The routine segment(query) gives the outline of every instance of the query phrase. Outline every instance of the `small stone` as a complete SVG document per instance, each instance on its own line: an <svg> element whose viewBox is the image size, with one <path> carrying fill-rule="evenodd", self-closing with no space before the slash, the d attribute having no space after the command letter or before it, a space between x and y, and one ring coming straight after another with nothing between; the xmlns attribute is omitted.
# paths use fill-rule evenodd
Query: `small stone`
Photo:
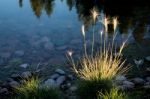
<svg viewBox="0 0 150 99"><path fill-rule="evenodd" d="M7 88L3 88L0 90L0 94L7 94L8 93L8 89Z"/></svg>
<svg viewBox="0 0 150 99"><path fill-rule="evenodd" d="M46 36L42 38L41 41L42 42L49 42L51 40Z"/></svg>
<svg viewBox="0 0 150 99"><path fill-rule="evenodd" d="M66 77L65 76L61 76L56 79L56 83L59 87L66 79Z"/></svg>
<svg viewBox="0 0 150 99"><path fill-rule="evenodd" d="M54 47L53 43L49 42L44 44L44 48L47 50L53 50L54 48Z"/></svg>
<svg viewBox="0 0 150 99"><path fill-rule="evenodd" d="M2 58L6 58L7 59L11 57L11 53L7 52L3 52L5 53L1 53L0 55Z"/></svg>
<svg viewBox="0 0 150 99"><path fill-rule="evenodd" d="M137 78L139 77L135 78L134 77L133 81L136 85L137 84L143 85L145 81L141 78Z"/></svg>
<svg viewBox="0 0 150 99"><path fill-rule="evenodd" d="M73 86L68 89L72 92L73 92L77 90L77 87L75 86Z"/></svg>
<svg viewBox="0 0 150 99"><path fill-rule="evenodd" d="M146 77L146 79L149 83L150 81L150 77Z"/></svg>
<svg viewBox="0 0 150 99"><path fill-rule="evenodd" d="M12 88L16 88L20 86L20 84L18 82L14 81L10 82L9 84Z"/></svg>
<svg viewBox="0 0 150 99"><path fill-rule="evenodd" d="M74 39L70 41L70 44L82 44L82 40L80 39Z"/></svg>
<svg viewBox="0 0 150 99"><path fill-rule="evenodd" d="M55 80L56 79L61 75L57 74L53 74L50 78Z"/></svg>
<svg viewBox="0 0 150 99"><path fill-rule="evenodd" d="M31 72L27 71L25 73L24 71L21 75L22 77L26 79L27 78L31 77L32 76Z"/></svg>
<svg viewBox="0 0 150 99"><path fill-rule="evenodd" d="M135 85L135 84L129 81L123 81L123 85L122 86L126 89L133 89Z"/></svg>
<svg viewBox="0 0 150 99"><path fill-rule="evenodd" d="M20 75L18 74L13 74L12 73L11 78L16 79L16 78L20 78Z"/></svg>
<svg viewBox="0 0 150 99"><path fill-rule="evenodd" d="M145 59L150 62L150 56L147 56Z"/></svg>
<svg viewBox="0 0 150 99"><path fill-rule="evenodd" d="M25 68L29 67L28 66L28 64L24 63L26 64L21 64L20 67Z"/></svg>
<svg viewBox="0 0 150 99"><path fill-rule="evenodd" d="M118 75L115 80L118 81L125 81L126 79L126 77L121 75Z"/></svg>
<svg viewBox="0 0 150 99"><path fill-rule="evenodd" d="M61 75L64 75L65 73L63 70L59 69L58 68L55 72Z"/></svg>
<svg viewBox="0 0 150 99"><path fill-rule="evenodd" d="M51 79L49 79L45 81L44 84L45 87L57 87L55 80Z"/></svg>
<svg viewBox="0 0 150 99"><path fill-rule="evenodd" d="M7 81L10 82L14 81L15 80L11 78L7 78Z"/></svg>
<svg viewBox="0 0 150 99"><path fill-rule="evenodd" d="M22 50L17 50L16 52L15 50L15 55L20 56L18 57L24 56L25 52Z"/></svg>

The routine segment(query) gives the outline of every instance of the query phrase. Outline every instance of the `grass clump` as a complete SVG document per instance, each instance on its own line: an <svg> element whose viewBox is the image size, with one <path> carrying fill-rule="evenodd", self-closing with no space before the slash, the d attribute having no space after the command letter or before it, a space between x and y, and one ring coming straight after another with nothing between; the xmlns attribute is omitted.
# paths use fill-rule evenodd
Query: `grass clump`
<svg viewBox="0 0 150 99"><path fill-rule="evenodd" d="M68 51L68 58L71 63L72 66L74 71L78 76L81 80L79 83L78 90L77 89L78 94L81 99L85 98L88 99L96 99L97 97L96 93L101 92L103 93L107 92L109 93L113 87L113 85L112 80L118 75L124 74L129 68L127 65L125 68L125 60L122 59L122 51L124 48L126 42L123 42L121 46L118 48L115 47L117 46L115 43L115 38L117 34L115 30L116 30L117 26L117 18L114 18L112 22L113 22L114 28L114 34L112 40L113 41L108 41L107 33L108 29L108 22L109 24L108 18L104 17L99 21L103 24L105 33L104 31L103 33L103 29L100 33L100 44L99 51L94 54L94 39L95 29L93 29L93 39L91 53L90 55L87 51L86 39L86 35L84 27L84 24L82 27L82 32L84 43L84 54L82 58L79 63L80 64L79 66L75 63L73 58L72 55L73 53L70 51ZM95 15L93 15L94 24L96 24L95 21L99 14L98 13L98 12L91 10L95 13L91 13Z"/></svg>
<svg viewBox="0 0 150 99"><path fill-rule="evenodd" d="M118 92L120 91L116 88L112 88L109 93L107 92L104 94L100 92L98 95L97 99L128 99L127 95L125 93L121 92Z"/></svg>
<svg viewBox="0 0 150 99"><path fill-rule="evenodd" d="M16 89L15 91L16 95L14 98L15 99L61 99L60 96L60 91L59 93L58 89L51 88L45 87L40 88L40 80L37 78L31 78L24 82L24 84L17 88Z"/></svg>

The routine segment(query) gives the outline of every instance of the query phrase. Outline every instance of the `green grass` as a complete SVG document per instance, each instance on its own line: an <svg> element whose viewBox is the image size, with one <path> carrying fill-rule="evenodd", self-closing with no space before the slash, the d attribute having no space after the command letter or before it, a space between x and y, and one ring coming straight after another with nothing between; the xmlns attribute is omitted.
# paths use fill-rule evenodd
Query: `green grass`
<svg viewBox="0 0 150 99"><path fill-rule="evenodd" d="M97 99L128 99L127 95L124 93L122 92L118 92L120 91L116 88L113 88L109 91L111 92L107 92L104 94L101 92L99 93Z"/></svg>
<svg viewBox="0 0 150 99"><path fill-rule="evenodd" d="M24 82L24 84L20 86L21 87L15 89L15 95L16 93L15 97L11 98L14 99L62 99L60 96L61 94L58 89L50 88L45 88L47 87L41 88L40 87L40 80L36 78L32 78Z"/></svg>

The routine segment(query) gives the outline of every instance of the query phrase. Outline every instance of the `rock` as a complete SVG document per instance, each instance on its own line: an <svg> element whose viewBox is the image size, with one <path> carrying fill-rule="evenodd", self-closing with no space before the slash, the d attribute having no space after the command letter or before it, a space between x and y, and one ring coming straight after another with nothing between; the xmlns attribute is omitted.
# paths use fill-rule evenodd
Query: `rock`
<svg viewBox="0 0 150 99"><path fill-rule="evenodd" d="M66 79L66 77L65 76L61 76L56 79L56 83L59 87Z"/></svg>
<svg viewBox="0 0 150 99"><path fill-rule="evenodd" d="M150 56L148 56L144 59L147 59L145 60L150 62Z"/></svg>
<svg viewBox="0 0 150 99"><path fill-rule="evenodd" d="M61 75L64 75L66 73L64 71L60 69L56 69L56 71L55 72Z"/></svg>
<svg viewBox="0 0 150 99"><path fill-rule="evenodd" d="M51 79L49 79L45 81L44 84L45 87L57 87L55 80Z"/></svg>
<svg viewBox="0 0 150 99"><path fill-rule="evenodd" d="M123 85L121 85L125 88L123 89L133 89L135 85L135 84L129 81L123 81Z"/></svg>
<svg viewBox="0 0 150 99"><path fill-rule="evenodd" d="M150 77L146 77L146 79L149 83L150 81Z"/></svg>
<svg viewBox="0 0 150 99"><path fill-rule="evenodd" d="M9 93L7 88L3 88L0 90L0 94L8 94Z"/></svg>
<svg viewBox="0 0 150 99"><path fill-rule="evenodd" d="M50 40L47 36L43 36L45 37L41 38L41 42L49 42Z"/></svg>
<svg viewBox="0 0 150 99"><path fill-rule="evenodd" d="M55 49L60 50L64 50L68 48L68 46L66 45L58 47Z"/></svg>
<svg viewBox="0 0 150 99"><path fill-rule="evenodd" d="M53 74L53 76L52 74L50 78L55 80L56 79L61 75L58 74Z"/></svg>
<svg viewBox="0 0 150 99"><path fill-rule="evenodd" d="M44 48L47 50L53 50L54 48L54 47L53 43L49 42L44 44Z"/></svg>
<svg viewBox="0 0 150 99"><path fill-rule="evenodd" d="M11 78L7 78L7 82L11 82L15 80Z"/></svg>
<svg viewBox="0 0 150 99"><path fill-rule="evenodd" d="M132 79L133 83L143 85L145 81L141 78L134 78Z"/></svg>
<svg viewBox="0 0 150 99"><path fill-rule="evenodd" d="M15 81L11 81L9 84L12 88L16 88L20 86L20 84L19 83Z"/></svg>
<svg viewBox="0 0 150 99"><path fill-rule="evenodd" d="M7 59L11 57L11 53L7 52L3 52L5 53L1 53L0 55L2 58L6 58Z"/></svg>
<svg viewBox="0 0 150 99"><path fill-rule="evenodd" d="M70 41L70 44L82 44L82 39L74 39Z"/></svg>
<svg viewBox="0 0 150 99"><path fill-rule="evenodd" d="M29 67L28 66L28 64L24 63L26 64L21 64L20 67L25 68Z"/></svg>
<svg viewBox="0 0 150 99"><path fill-rule="evenodd" d="M16 79L16 78L20 78L20 75L18 74L13 74L12 73L11 78Z"/></svg>
<svg viewBox="0 0 150 99"><path fill-rule="evenodd" d="M72 86L68 89L72 92L74 92L78 89L77 88L76 86Z"/></svg>
<svg viewBox="0 0 150 99"><path fill-rule="evenodd" d="M18 57L24 56L25 52L22 50L17 50L16 52L15 50L15 55L20 56Z"/></svg>
<svg viewBox="0 0 150 99"><path fill-rule="evenodd" d="M32 76L31 72L27 71L25 72L24 72L21 74L22 78L26 78L24 79L31 77Z"/></svg>
<svg viewBox="0 0 150 99"><path fill-rule="evenodd" d="M74 80L74 76L70 74L70 75L67 76L69 80Z"/></svg>
<svg viewBox="0 0 150 99"><path fill-rule="evenodd" d="M115 80L116 83L118 84L122 84L124 80L125 82L126 78L126 77L122 75L118 75Z"/></svg>

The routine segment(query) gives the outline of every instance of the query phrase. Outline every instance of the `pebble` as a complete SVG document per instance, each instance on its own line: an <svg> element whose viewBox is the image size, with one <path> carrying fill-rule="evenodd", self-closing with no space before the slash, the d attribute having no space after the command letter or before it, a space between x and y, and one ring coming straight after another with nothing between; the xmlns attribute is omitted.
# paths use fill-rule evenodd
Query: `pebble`
<svg viewBox="0 0 150 99"><path fill-rule="evenodd" d="M17 50L16 52L15 50L15 55L20 56L18 57L24 56L25 52L22 50Z"/></svg>
<svg viewBox="0 0 150 99"><path fill-rule="evenodd" d="M27 78L31 77L32 76L31 72L27 71L25 73L24 71L21 75L22 77L26 79Z"/></svg>
<svg viewBox="0 0 150 99"><path fill-rule="evenodd" d="M66 77L65 76L61 76L56 79L56 83L59 87L66 79Z"/></svg>
<svg viewBox="0 0 150 99"><path fill-rule="evenodd" d="M57 87L55 80L51 79L49 79L45 81L44 84L45 87Z"/></svg>
<svg viewBox="0 0 150 99"><path fill-rule="evenodd" d="M146 77L146 79L149 83L150 81L150 77Z"/></svg>
<svg viewBox="0 0 150 99"><path fill-rule="evenodd" d="M55 80L56 79L61 75L58 74L53 74L53 76L52 74L50 78Z"/></svg>
<svg viewBox="0 0 150 99"><path fill-rule="evenodd" d="M0 94L7 94L8 93L8 89L7 88L3 88L0 90Z"/></svg>
<svg viewBox="0 0 150 99"><path fill-rule="evenodd" d="M133 83L143 85L145 81L141 78L137 78L139 77L135 78L132 79Z"/></svg>
<svg viewBox="0 0 150 99"><path fill-rule="evenodd" d="M7 52L3 52L5 53L1 53L0 55L2 58L6 58L7 59L11 57L11 53Z"/></svg>
<svg viewBox="0 0 150 99"><path fill-rule="evenodd" d="M53 43L49 42L48 42L44 44L44 48L47 50L53 50L54 48L54 47Z"/></svg>
<svg viewBox="0 0 150 99"><path fill-rule="evenodd" d="M28 64L24 63L26 64L21 64L20 67L25 68L29 67L28 66Z"/></svg>
<svg viewBox="0 0 150 99"><path fill-rule="evenodd" d="M9 84L12 88L16 88L20 86L20 84L19 83L15 81L11 81Z"/></svg>
<svg viewBox="0 0 150 99"><path fill-rule="evenodd" d="M72 86L68 89L72 92L73 92L77 90L77 87L76 86Z"/></svg>
<svg viewBox="0 0 150 99"><path fill-rule="evenodd" d="M61 75L64 75L66 73L64 71L60 69L56 69L55 72Z"/></svg>

